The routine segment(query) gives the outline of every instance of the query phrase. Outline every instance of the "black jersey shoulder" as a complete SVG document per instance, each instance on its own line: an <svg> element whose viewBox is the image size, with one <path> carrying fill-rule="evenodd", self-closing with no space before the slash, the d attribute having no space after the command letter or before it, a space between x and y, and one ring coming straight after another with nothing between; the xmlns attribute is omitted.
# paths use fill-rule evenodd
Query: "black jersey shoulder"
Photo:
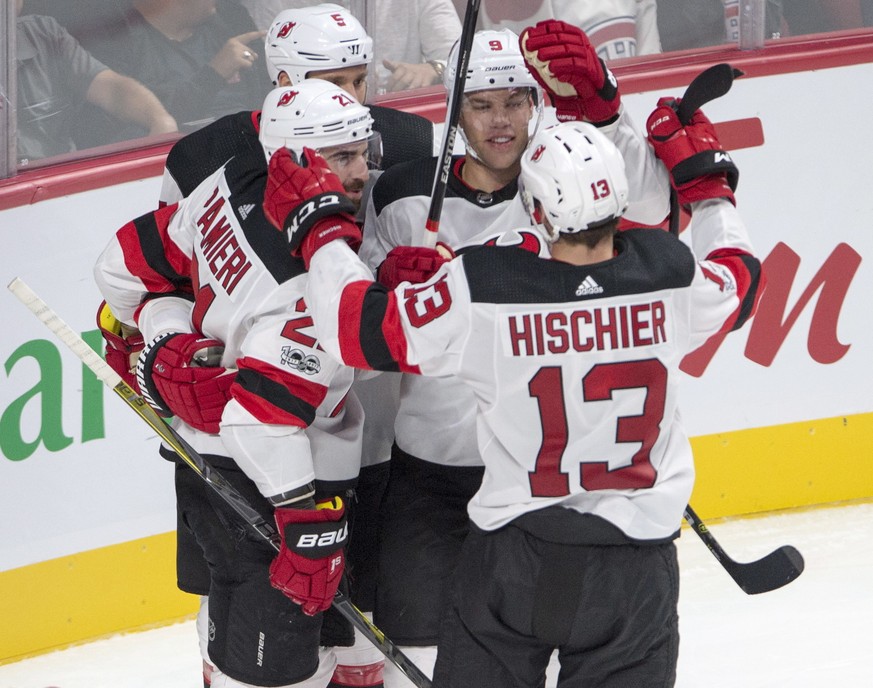
<svg viewBox="0 0 873 688"><path fill-rule="evenodd" d="M386 169L403 162L430 158L433 154L433 124L422 116L388 107L372 105L369 108L374 121L374 128L382 138L383 149L382 168Z"/></svg>
<svg viewBox="0 0 873 688"><path fill-rule="evenodd" d="M438 158L431 158L421 160L409 161L395 165L387 169L380 175L373 188L372 196L377 216L388 205L400 199L416 196L430 196Z"/></svg>
<svg viewBox="0 0 873 688"><path fill-rule="evenodd" d="M498 304L567 303L686 287L690 284L695 273L695 259L689 248L668 232L651 229L634 229L621 232L615 237L619 254L614 258L597 264L578 266L542 258L520 248L483 246L474 248L465 253L462 259L473 302Z"/></svg>
<svg viewBox="0 0 873 688"><path fill-rule="evenodd" d="M291 257L285 234L274 227L266 217L263 210L263 201L267 178L266 165L254 166L247 164L245 158L237 157L229 161L225 167L224 174L228 187L231 191L230 198L231 211L235 214L247 240L274 279L280 284L304 272L305 268L302 259Z"/></svg>
<svg viewBox="0 0 873 688"><path fill-rule="evenodd" d="M167 169L181 190L183 197L188 195L203 181L229 160L236 157L246 158L248 164L263 166L266 170L266 162L258 137L257 118L259 113L250 111L242 111L221 118L203 128L186 135L174 144L168 155L166 163Z"/></svg>
<svg viewBox="0 0 873 688"><path fill-rule="evenodd" d="M402 199L417 196L431 197L434 178L440 159L434 157L424 160L417 160L399 164L386 170L379 178L373 189L373 200L377 216L387 206ZM485 208L511 200L518 194L517 178L500 189L493 192L486 192L469 187L459 176L459 169L463 162L463 156L453 156L445 193L445 198L462 198L477 206Z"/></svg>

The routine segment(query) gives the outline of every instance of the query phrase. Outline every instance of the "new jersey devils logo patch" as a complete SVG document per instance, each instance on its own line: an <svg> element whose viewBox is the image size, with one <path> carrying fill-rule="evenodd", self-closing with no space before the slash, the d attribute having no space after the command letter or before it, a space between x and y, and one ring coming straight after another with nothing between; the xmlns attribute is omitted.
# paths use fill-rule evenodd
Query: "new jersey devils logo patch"
<svg viewBox="0 0 873 688"><path fill-rule="evenodd" d="M296 25L296 22L286 22L279 30L277 34L277 38L285 38L289 35Z"/></svg>
<svg viewBox="0 0 873 688"><path fill-rule="evenodd" d="M546 149L544 145L539 145L535 150L530 158L531 162L538 162L542 156Z"/></svg>
<svg viewBox="0 0 873 688"><path fill-rule="evenodd" d="M541 251L541 242L540 238L536 233L525 231L518 231L510 233L503 234L488 240L482 245L489 246L510 246L522 249L535 255L539 255Z"/></svg>
<svg viewBox="0 0 873 688"><path fill-rule="evenodd" d="M299 92L291 90L285 93L281 96L277 104L277 107L283 107L288 105L292 103L298 94Z"/></svg>

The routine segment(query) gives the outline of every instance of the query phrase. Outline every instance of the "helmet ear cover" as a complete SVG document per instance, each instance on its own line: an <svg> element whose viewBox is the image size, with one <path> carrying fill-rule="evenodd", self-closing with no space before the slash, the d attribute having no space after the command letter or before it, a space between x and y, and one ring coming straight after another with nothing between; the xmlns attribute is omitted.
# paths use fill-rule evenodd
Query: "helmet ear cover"
<svg viewBox="0 0 873 688"><path fill-rule="evenodd" d="M278 83L279 73L285 71L294 85L303 81L310 72L331 70L369 64L373 58L373 41L359 21L345 8L337 4L326 3L299 9L284 10L275 17L265 36L265 54L269 76L274 85Z"/></svg>

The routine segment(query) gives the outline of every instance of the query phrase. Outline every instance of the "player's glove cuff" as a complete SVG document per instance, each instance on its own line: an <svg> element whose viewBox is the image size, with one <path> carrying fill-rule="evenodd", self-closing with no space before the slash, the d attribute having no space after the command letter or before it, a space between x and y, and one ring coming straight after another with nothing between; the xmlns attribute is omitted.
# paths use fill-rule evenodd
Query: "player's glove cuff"
<svg viewBox="0 0 873 688"><path fill-rule="evenodd" d="M154 362L161 347L167 344L171 338L181 333L175 332L166 332L156 337L147 344L140 354L136 368L136 380L141 394L152 407L163 417L170 417L174 414L161 395L153 381L151 373Z"/></svg>
<svg viewBox="0 0 873 688"><path fill-rule="evenodd" d="M355 204L346 196L338 193L329 192L319 194L305 201L291 211L285 219L283 226L292 255L301 256L300 247L304 240L323 219L338 215L344 220L354 224ZM327 227L320 227L320 232L326 236L330 233L330 222ZM319 241L319 246L332 240L336 237Z"/></svg>

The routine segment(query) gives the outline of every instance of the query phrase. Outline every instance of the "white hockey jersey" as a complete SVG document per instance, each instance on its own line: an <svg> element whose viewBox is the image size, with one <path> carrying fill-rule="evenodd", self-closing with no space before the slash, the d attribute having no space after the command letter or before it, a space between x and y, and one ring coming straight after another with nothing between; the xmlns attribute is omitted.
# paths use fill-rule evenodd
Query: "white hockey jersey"
<svg viewBox="0 0 873 688"><path fill-rule="evenodd" d="M238 370L218 435L205 434L175 419L177 429L198 452L232 457L266 497L288 491L317 479L343 490L358 476L362 411L353 396L346 400L354 372L324 354L315 337L312 317L303 297L308 278L301 261L290 256L284 237L265 218L262 208L266 167L254 168L241 156L230 161L196 187L184 200L133 220L120 229L101 255L95 268L95 279L112 312L123 322L140 327L146 341L165 331L197 332L225 343L221 365ZM154 295L178 294L181 298L150 298ZM304 433L317 417L319 422Z"/></svg>
<svg viewBox="0 0 873 688"><path fill-rule="evenodd" d="M444 465L477 466L482 464L476 444L475 405L471 391L458 380L403 376L400 387L400 402L394 426L396 444L404 451L421 459ZM419 244L423 236L437 159L398 166L385 172L373 190L368 206L360 257L374 271L395 246ZM457 251L465 247L488 243L512 228L530 227L530 220L518 194L516 181L493 193L485 193L471 188L462 181L459 170L464 158L456 158L447 186L440 223L439 239ZM623 111L617 122L603 129L625 156L630 188L628 219L639 224L654 225L664 220L669 210L669 177L629 117ZM547 248L537 232L531 228L522 239L506 235L501 243L512 244L523 240L527 249L545 255Z"/></svg>
<svg viewBox="0 0 873 688"><path fill-rule="evenodd" d="M483 530L497 529L522 514L555 505L600 516L635 540L658 540L676 534L694 482L693 456L678 415L679 366L683 356L723 328L738 328L754 311L760 285L760 262L752 256L746 231L734 207L725 200L696 203L692 239L695 253L670 233L649 229L633 229L617 234L615 258L584 267L541 258L518 248L480 247L443 266L429 282L419 285L402 284L392 292L369 280L369 271L343 242L332 242L311 259L307 298L316 319L318 338L328 352L357 367L396 369L429 376L455 375L471 388L476 398L478 447L485 464L483 484L468 506L472 521Z"/></svg>

